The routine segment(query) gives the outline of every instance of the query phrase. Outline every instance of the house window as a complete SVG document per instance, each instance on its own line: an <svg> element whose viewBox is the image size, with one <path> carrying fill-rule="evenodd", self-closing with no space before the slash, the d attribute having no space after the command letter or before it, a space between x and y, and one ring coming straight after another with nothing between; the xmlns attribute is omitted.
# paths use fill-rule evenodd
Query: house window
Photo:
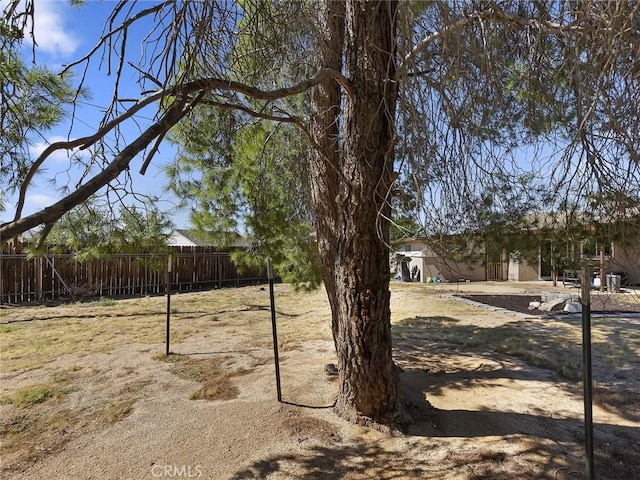
<svg viewBox="0 0 640 480"><path fill-rule="evenodd" d="M602 244L599 243L592 239L588 239L583 241L581 247L581 254L582 258L591 258L595 259L600 258ZM609 241L604 244L604 254L605 258L609 258L611 254L611 245Z"/></svg>

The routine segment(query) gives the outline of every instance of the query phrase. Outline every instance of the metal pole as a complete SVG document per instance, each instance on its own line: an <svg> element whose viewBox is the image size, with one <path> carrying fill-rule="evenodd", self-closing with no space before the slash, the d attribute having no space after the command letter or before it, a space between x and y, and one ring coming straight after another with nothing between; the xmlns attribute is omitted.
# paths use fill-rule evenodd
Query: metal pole
<svg viewBox="0 0 640 480"><path fill-rule="evenodd" d="M166 345L165 354L168 356L170 353L170 320L171 312L170 308L171 298L171 282L172 258L169 254L168 259L166 277L167 304L166 332Z"/></svg>
<svg viewBox="0 0 640 480"><path fill-rule="evenodd" d="M270 300L271 310L272 332L273 338L274 358L276 378L277 398L278 402L282 402L280 374L279 361L278 346L275 308L274 285L273 272L271 259L268 259L267 270L269 286Z"/></svg>
<svg viewBox="0 0 640 480"><path fill-rule="evenodd" d="M592 406L593 402L592 393L592 370L591 347L591 314L590 307L591 273L591 266L585 265L582 272L582 325L583 347L583 378L584 400L585 424L585 468L586 480L594 480L593 431L593 425Z"/></svg>

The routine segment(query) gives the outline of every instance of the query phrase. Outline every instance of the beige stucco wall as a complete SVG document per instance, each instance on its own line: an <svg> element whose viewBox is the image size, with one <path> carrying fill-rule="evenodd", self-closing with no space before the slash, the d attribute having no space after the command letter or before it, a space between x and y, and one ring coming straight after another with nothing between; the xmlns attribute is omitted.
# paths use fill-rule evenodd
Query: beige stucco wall
<svg viewBox="0 0 640 480"><path fill-rule="evenodd" d="M612 256L609 261L607 266L607 270L612 272L623 271L628 274L628 285L640 285L640 245L635 245L627 247L619 246L614 244L612 250Z"/></svg>
<svg viewBox="0 0 640 480"><path fill-rule="evenodd" d="M448 282L456 282L460 280L482 281L486 280L486 270L484 266L481 262L471 266L463 262L456 262L441 258L425 243L416 239L411 239L403 243L395 253L404 256L411 258L409 265L410 271L416 265L420 270L420 281L424 283L435 276L437 276Z"/></svg>
<svg viewBox="0 0 640 480"><path fill-rule="evenodd" d="M423 263L423 270L422 277L424 281L428 277L437 276L451 282L456 282L460 280L484 281L486 278L486 272L484 266L480 265L474 265L470 266L465 263L445 260L438 257L425 257Z"/></svg>
<svg viewBox="0 0 640 480"><path fill-rule="evenodd" d="M534 281L539 279L538 265L533 266L529 264L524 260L516 261L511 259L508 264L508 273L505 278L510 281Z"/></svg>

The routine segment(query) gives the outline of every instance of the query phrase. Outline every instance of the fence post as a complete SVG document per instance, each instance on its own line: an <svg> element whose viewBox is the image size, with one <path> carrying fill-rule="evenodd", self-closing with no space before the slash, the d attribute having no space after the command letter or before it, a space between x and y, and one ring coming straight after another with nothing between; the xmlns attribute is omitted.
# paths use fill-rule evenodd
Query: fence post
<svg viewBox="0 0 640 480"><path fill-rule="evenodd" d="M170 254L168 257L166 277L167 304L166 330L166 345L165 354L168 356L170 353L170 321L171 311L170 307L171 299L171 278L172 262L172 258Z"/></svg>
<svg viewBox="0 0 640 480"><path fill-rule="evenodd" d="M0 305L5 302L4 301L4 275L5 277L4 270L4 253L2 249L0 244Z"/></svg>
<svg viewBox="0 0 640 480"><path fill-rule="evenodd" d="M221 260L221 253L219 252L217 253L216 253L217 273L217 278L218 288L221 288L222 284L222 280L221 263L220 258Z"/></svg>
<svg viewBox="0 0 640 480"><path fill-rule="evenodd" d="M582 271L582 304L583 370L584 408L585 422L585 476L586 480L594 480L593 436L592 395L592 370L591 347L591 312L590 308L591 272L591 267L588 265L584 265Z"/></svg>
<svg viewBox="0 0 640 480"><path fill-rule="evenodd" d="M35 279L36 287L36 300L41 303L42 300L43 284L43 270L42 257L38 256L33 260L35 261L36 273Z"/></svg>
<svg viewBox="0 0 640 480"><path fill-rule="evenodd" d="M269 285L270 301L271 310L272 330L273 339L274 357L276 380L277 398L278 402L282 402L281 386L279 362L278 345L276 322L276 320L274 286L274 279L271 259L268 259L267 268L267 272Z"/></svg>

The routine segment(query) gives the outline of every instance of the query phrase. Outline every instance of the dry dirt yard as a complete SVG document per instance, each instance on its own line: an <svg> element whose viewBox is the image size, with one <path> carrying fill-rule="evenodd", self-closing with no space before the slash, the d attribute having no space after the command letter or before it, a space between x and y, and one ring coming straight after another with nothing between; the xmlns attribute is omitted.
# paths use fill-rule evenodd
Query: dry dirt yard
<svg viewBox="0 0 640 480"><path fill-rule="evenodd" d="M140 479L169 478L259 479L584 479L580 329L580 320L524 318L441 297L443 293L530 293L549 288L540 284L495 284L429 285L393 283L392 290L394 352L406 394L416 405L427 399L432 408L404 435L389 436L344 422L332 412L337 380L324 374L324 364L335 362L328 305L323 292L297 293L284 284L275 287L284 404L276 401L268 288L257 286L172 296L172 356L164 356L165 297L153 297L46 306L0 308L0 401L1 479ZM640 479L640 318L593 318L596 477L603 480Z"/></svg>

